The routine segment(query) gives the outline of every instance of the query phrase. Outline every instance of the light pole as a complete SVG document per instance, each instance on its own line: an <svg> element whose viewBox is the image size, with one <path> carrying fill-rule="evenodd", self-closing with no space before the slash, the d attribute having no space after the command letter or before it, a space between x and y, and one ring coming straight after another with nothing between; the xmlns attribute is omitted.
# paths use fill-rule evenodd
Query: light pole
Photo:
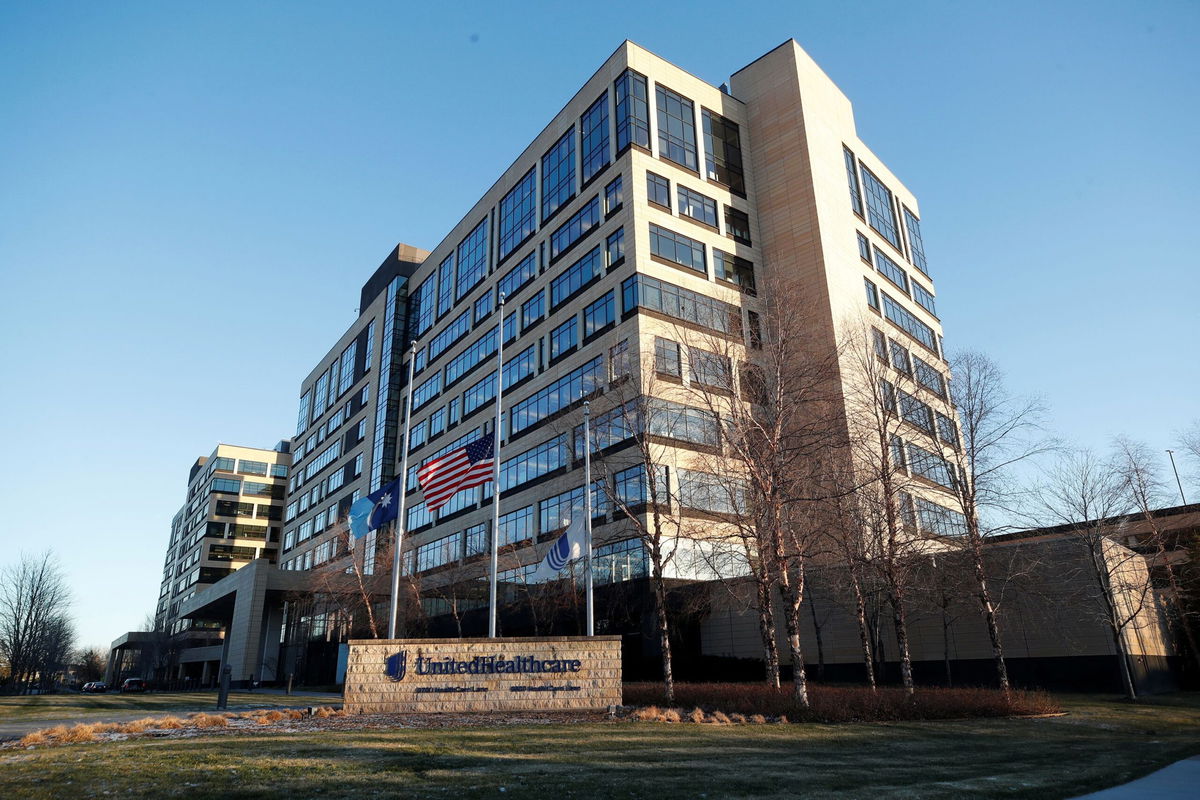
<svg viewBox="0 0 1200 800"><path fill-rule="evenodd" d="M1180 493L1181 499L1183 504L1186 505L1187 503L1186 499L1178 471L1175 462L1172 449L1167 449L1166 451L1169 456Z"/></svg>

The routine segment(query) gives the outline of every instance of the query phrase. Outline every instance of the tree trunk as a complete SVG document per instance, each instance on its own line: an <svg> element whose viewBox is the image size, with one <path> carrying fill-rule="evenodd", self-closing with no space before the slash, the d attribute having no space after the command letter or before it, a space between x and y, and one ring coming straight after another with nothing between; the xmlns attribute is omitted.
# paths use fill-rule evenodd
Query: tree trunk
<svg viewBox="0 0 1200 800"><path fill-rule="evenodd" d="M662 659L663 678L665 699L669 706L674 704L674 683L665 590L662 580L660 568L655 568L654 590L655 594L657 623Z"/></svg>
<svg viewBox="0 0 1200 800"><path fill-rule="evenodd" d="M805 575L803 566L798 567L796 581L792 581L786 568L780 569L779 590L785 609L785 621L793 670L793 699L803 708L809 708L806 669L800 636L800 606L803 601Z"/></svg>
<svg viewBox="0 0 1200 800"><path fill-rule="evenodd" d="M943 593L942 600L943 655L946 685L948 689L953 686L950 650L950 645L949 636L951 623L947 608L948 599Z"/></svg>
<svg viewBox="0 0 1200 800"><path fill-rule="evenodd" d="M813 622L818 658L817 678L819 682L824 679L824 665L825 667L823 648L822 625L819 623L814 598L811 590L808 595L808 604Z"/></svg>
<svg viewBox="0 0 1200 800"><path fill-rule="evenodd" d="M914 692L914 685L912 671L912 666L907 629L906 609L902 592L893 584L890 596L895 630L900 659L901 679L906 692L910 697Z"/></svg>
<svg viewBox="0 0 1200 800"><path fill-rule="evenodd" d="M855 597L856 614L866 674L867 682L873 693L877 690L871 639L871 634L868 624L866 612L866 605L858 575L852 569L851 579Z"/></svg>
<svg viewBox="0 0 1200 800"><path fill-rule="evenodd" d="M983 562L981 538L977 527L971 537L973 563L975 578L978 588L978 598L986 623L1000 689L1008 694L1010 686L997 617L990 593Z"/></svg>
<svg viewBox="0 0 1200 800"><path fill-rule="evenodd" d="M775 633L774 615L772 611L770 585L766 578L761 575L756 575L756 582L759 629L763 647L767 685L778 689L780 685L780 675L779 656Z"/></svg>

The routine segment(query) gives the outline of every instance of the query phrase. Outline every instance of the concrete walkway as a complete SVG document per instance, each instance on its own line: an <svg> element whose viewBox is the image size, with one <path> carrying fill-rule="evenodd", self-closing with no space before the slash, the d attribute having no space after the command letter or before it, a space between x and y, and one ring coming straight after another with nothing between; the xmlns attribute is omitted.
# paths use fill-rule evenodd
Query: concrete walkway
<svg viewBox="0 0 1200 800"><path fill-rule="evenodd" d="M1129 783L1082 796L1075 800L1190 800L1200 795L1200 755L1176 763Z"/></svg>
<svg viewBox="0 0 1200 800"><path fill-rule="evenodd" d="M117 711L110 713L105 712L54 718L44 718L15 721L0 721L0 742L18 739L31 732L61 725L71 726L80 723L97 723L128 722L149 717L157 717L179 715L201 712L218 713L212 700L192 706L182 705L174 708L146 709L125 712ZM343 695L336 693L297 692L305 698L303 702L286 694L282 689L260 689L253 692L254 695L262 695L262 701L249 701L242 695L227 711L239 712L257 709L302 708L313 705L312 700L316 699L323 705L340 706Z"/></svg>

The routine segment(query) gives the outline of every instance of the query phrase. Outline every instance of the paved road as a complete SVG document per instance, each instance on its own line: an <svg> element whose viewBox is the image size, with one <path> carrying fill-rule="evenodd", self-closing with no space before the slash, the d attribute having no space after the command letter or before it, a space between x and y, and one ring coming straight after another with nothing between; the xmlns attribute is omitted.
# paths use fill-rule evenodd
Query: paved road
<svg viewBox="0 0 1200 800"><path fill-rule="evenodd" d="M1075 800L1191 800L1200 794L1200 755L1176 763L1129 783L1082 796Z"/></svg>
<svg viewBox="0 0 1200 800"><path fill-rule="evenodd" d="M183 706L167 709L144 709L126 712L115 711L56 718L13 721L0 721L0 742L21 738L31 732L61 725L73 725L78 723L127 722L144 718L184 714L201 711L215 712L215 704L208 698L205 702L198 702L193 706ZM260 689L253 693L263 695L261 702L248 702L243 697L229 710L238 712L261 708L308 707L314 698L325 705L341 705L342 694L303 692L304 701L288 696L284 690Z"/></svg>

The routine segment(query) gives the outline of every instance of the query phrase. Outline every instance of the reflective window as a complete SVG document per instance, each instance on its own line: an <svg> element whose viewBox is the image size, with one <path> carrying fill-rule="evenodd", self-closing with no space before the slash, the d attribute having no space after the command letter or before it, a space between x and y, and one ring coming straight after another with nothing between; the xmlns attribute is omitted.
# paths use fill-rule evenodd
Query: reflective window
<svg viewBox="0 0 1200 800"><path fill-rule="evenodd" d="M521 324L522 330L526 330L542 320L545 315L545 295L544 291L539 291L521 306Z"/></svg>
<svg viewBox="0 0 1200 800"><path fill-rule="evenodd" d="M694 107L692 101L661 85L656 85L656 91L659 155L688 169L699 172L696 147Z"/></svg>
<svg viewBox="0 0 1200 800"><path fill-rule="evenodd" d="M573 316L568 321L557 327L550 333L550 358L555 359L576 347L578 343L578 323L577 318Z"/></svg>
<svg viewBox="0 0 1200 800"><path fill-rule="evenodd" d="M514 434L526 429L572 403L589 395L601 386L605 378L604 357L600 355L531 396L515 404L510 411L510 431Z"/></svg>
<svg viewBox="0 0 1200 800"><path fill-rule="evenodd" d="M920 228L920 220L905 206L903 213L913 263L922 273L929 276Z"/></svg>
<svg viewBox="0 0 1200 800"><path fill-rule="evenodd" d="M739 243L750 245L751 241L749 218L747 213L729 206L725 206L724 211L726 234Z"/></svg>
<svg viewBox="0 0 1200 800"><path fill-rule="evenodd" d="M870 246L867 237L860 232L856 232L857 241L860 258L869 263L871 263L871 255Z"/></svg>
<svg viewBox="0 0 1200 800"><path fill-rule="evenodd" d="M634 144L649 149L650 145L647 77L627 68L615 82L617 151L622 151Z"/></svg>
<svg viewBox="0 0 1200 800"><path fill-rule="evenodd" d="M532 540L536 534L534 508L530 505L502 515L499 519L499 529L500 533L498 544L502 546Z"/></svg>
<svg viewBox="0 0 1200 800"><path fill-rule="evenodd" d="M597 195L552 233L550 240L550 257L551 263L575 244L578 240L599 226L600 219L599 196Z"/></svg>
<svg viewBox="0 0 1200 800"><path fill-rule="evenodd" d="M501 200L499 206L499 258L503 259L531 237L536 231L536 168L531 168Z"/></svg>
<svg viewBox="0 0 1200 800"><path fill-rule="evenodd" d="M862 166L862 176L866 191L868 224L899 250L901 246L896 220L892 193L870 170Z"/></svg>
<svg viewBox="0 0 1200 800"><path fill-rule="evenodd" d="M338 393L339 395L347 391L353 383L354 371L354 364L357 348L357 340L353 340L345 349L340 356L340 377L338 387Z"/></svg>
<svg viewBox="0 0 1200 800"><path fill-rule="evenodd" d="M862 195L857 172L857 163L854 155L848 148L844 148L844 158L852 209L859 216L863 215Z"/></svg>
<svg viewBox="0 0 1200 800"><path fill-rule="evenodd" d="M542 221L546 220L575 196L575 136L573 126L560 139L542 158Z"/></svg>
<svg viewBox="0 0 1200 800"><path fill-rule="evenodd" d="M623 244L624 235L622 227L607 237L606 242L607 263L610 267L619 262L624 257Z"/></svg>
<svg viewBox="0 0 1200 800"><path fill-rule="evenodd" d="M910 291L907 273L893 260L886 255L878 248L874 248L874 260L876 269L906 294Z"/></svg>
<svg viewBox="0 0 1200 800"><path fill-rule="evenodd" d="M917 515L921 529L926 532L943 536L961 536L967 532L966 517L961 513L919 497L915 499Z"/></svg>
<svg viewBox="0 0 1200 800"><path fill-rule="evenodd" d="M465 310L453 320L431 340L428 349L428 357L431 362L437 359L443 353L468 333L471 327L471 314L470 310Z"/></svg>
<svg viewBox="0 0 1200 800"><path fill-rule="evenodd" d="M933 352L937 352L936 336L931 328L923 323L910 312L883 292L883 312L885 317L900 327L915 339Z"/></svg>
<svg viewBox="0 0 1200 800"><path fill-rule="evenodd" d="M668 209L671 209L670 188L669 179L651 172L647 172L647 185L648 201Z"/></svg>
<svg viewBox="0 0 1200 800"><path fill-rule="evenodd" d="M445 368L445 383L448 387L485 359L495 353L497 349L497 328L493 327L447 364Z"/></svg>
<svg viewBox="0 0 1200 800"><path fill-rule="evenodd" d="M713 248L713 256L715 277L719 280L734 284L750 295L756 294L756 287L753 262Z"/></svg>
<svg viewBox="0 0 1200 800"><path fill-rule="evenodd" d="M740 335L740 311L738 307L645 275L635 275L625 280L622 284L624 311L639 307L647 308L702 327L723 333Z"/></svg>
<svg viewBox="0 0 1200 800"><path fill-rule="evenodd" d="M655 435L695 443L716 446L719 441L719 431L716 417L712 413L658 398L653 398L648 401L649 418L648 423L648 432Z"/></svg>
<svg viewBox="0 0 1200 800"><path fill-rule="evenodd" d="M699 241L673 232L654 224L650 224L650 245L652 254L671 262L707 275L704 244Z"/></svg>
<svg viewBox="0 0 1200 800"><path fill-rule="evenodd" d="M583 114L580 121L582 168L582 179L585 183L610 163L608 112L607 91Z"/></svg>
<svg viewBox="0 0 1200 800"><path fill-rule="evenodd" d="M689 355L690 379L691 383L726 391L732 391L732 375L730 359L725 356L696 347L689 347Z"/></svg>
<svg viewBox="0 0 1200 800"><path fill-rule="evenodd" d="M911 284L913 291L913 299L924 309L936 317L936 303L934 295L927 290L914 280Z"/></svg>
<svg viewBox="0 0 1200 800"><path fill-rule="evenodd" d="M503 276L498 283L498 292L507 299L511 299L517 291L538 275L537 259L537 250L531 252Z"/></svg>
<svg viewBox="0 0 1200 800"><path fill-rule="evenodd" d="M738 125L720 115L702 108L702 120L706 161L706 174L708 178L728 187L732 191L741 195L746 194Z"/></svg>
<svg viewBox="0 0 1200 800"><path fill-rule="evenodd" d="M449 311L454 301L454 263L453 252L441 262L437 272L438 284L437 316L439 317Z"/></svg>
<svg viewBox="0 0 1200 800"><path fill-rule="evenodd" d="M474 322L477 324L487 317L494 310L495 297L490 291L482 295L475 301L473 310L474 312Z"/></svg>
<svg viewBox="0 0 1200 800"><path fill-rule="evenodd" d="M717 205L715 200L681 185L677 185L677 190L680 214L716 228L717 224Z"/></svg>
<svg viewBox="0 0 1200 800"><path fill-rule="evenodd" d="M605 187L605 213L610 214L623 206L623 198L622 177L619 175Z"/></svg>
<svg viewBox="0 0 1200 800"><path fill-rule="evenodd" d="M656 372L678 378L682 377L680 345L674 341L660 337L655 337L655 366Z"/></svg>
<svg viewBox="0 0 1200 800"><path fill-rule="evenodd" d="M566 465L569 459L564 435L559 435L518 455L503 462L500 469L500 482L501 490L506 492Z"/></svg>
<svg viewBox="0 0 1200 800"><path fill-rule="evenodd" d="M610 291L603 296L585 308L583 315L583 332L585 339L597 333L615 321L615 291Z"/></svg>
<svg viewBox="0 0 1200 800"><path fill-rule="evenodd" d="M865 279L865 285L867 301L869 306L877 310L880 308L879 294L876 285L869 280Z"/></svg>
<svg viewBox="0 0 1200 800"><path fill-rule="evenodd" d="M599 247L595 247L585 255L568 267L559 275L552 280L550 289L551 297L551 310L557 309L560 305L572 297L580 290L602 274L603 266Z"/></svg>
<svg viewBox="0 0 1200 800"><path fill-rule="evenodd" d="M460 299L464 296L482 280L487 271L487 220L486 218L477 225L458 246L457 251L458 266L455 299Z"/></svg>
<svg viewBox="0 0 1200 800"><path fill-rule="evenodd" d="M413 409L414 411L432 400L436 398L441 389L441 373L437 372L430 378L415 388L413 394Z"/></svg>

